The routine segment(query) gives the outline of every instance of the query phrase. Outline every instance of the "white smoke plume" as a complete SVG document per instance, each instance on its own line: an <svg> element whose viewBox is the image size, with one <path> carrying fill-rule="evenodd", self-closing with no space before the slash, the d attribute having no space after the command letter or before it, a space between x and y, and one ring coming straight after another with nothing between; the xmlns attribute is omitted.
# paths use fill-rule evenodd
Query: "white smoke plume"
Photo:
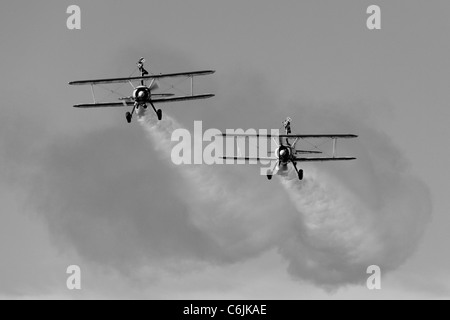
<svg viewBox="0 0 450 320"><path fill-rule="evenodd" d="M279 205L282 200L278 195L262 197L268 190L260 190L262 195L235 176L232 180L223 178L225 173L217 166L195 165L181 165L175 168L182 178L185 187L180 191L189 208L189 216L193 224L209 235L212 240L222 249L224 255L222 259L230 262L242 260L258 254L276 245L282 239L287 220L280 216L276 219L272 219L279 214ZM171 163L171 150L174 144L171 140L172 131L181 127L171 116L165 115L163 120L158 122L153 116L147 116L140 118L139 122L147 132L155 148L167 163Z"/></svg>
<svg viewBox="0 0 450 320"><path fill-rule="evenodd" d="M354 191L351 186L324 170L319 170L314 166L308 166L305 171L305 180L299 181L292 167L286 177L278 177L288 201L278 190L268 197L258 195L259 190L249 189L250 183L222 177L225 173L216 167L184 165L177 170L189 185L185 196L189 204L189 215L194 224L209 235L226 252L229 261L239 261L274 247L288 260L290 273L298 278L312 282L329 289L333 289L346 284L359 283L367 278L366 270L369 265L379 265L385 273L394 269L403 263L414 251L429 219L430 207L428 192L421 183L400 172L396 172L397 181L385 187L384 193L378 194L379 201L371 201ZM142 118L140 122L155 146L166 159L170 159L171 133L180 126L171 118L166 116L166 120L158 123L151 117ZM272 184L271 189L280 189L280 184Z"/></svg>
<svg viewBox="0 0 450 320"><path fill-rule="evenodd" d="M377 208L372 208L344 186L340 181L311 167L308 171L308 177L303 181L298 181L295 172L291 171L288 177L281 179L281 183L297 209L298 214L296 218L297 231L281 250L283 254L290 262L290 270L293 274L311 279L315 282L331 288L339 284L357 282L363 279L366 268L371 265L379 265L384 272L393 270L401 264L415 249L428 221L429 203L423 200L423 193L428 191L415 181L407 178L393 192L394 197L386 200L385 204Z"/></svg>
<svg viewBox="0 0 450 320"><path fill-rule="evenodd" d="M243 262L275 248L287 262L291 276L330 289L365 281L367 266L377 264L385 272L396 269L414 253L430 218L431 202L427 187L412 175L400 150L393 145L391 137L376 130L367 108L353 108L362 112L360 117L340 106L327 108L295 103L290 107L273 108L276 103L265 86L243 75L224 84L233 95L219 100L212 99L207 108L201 108L204 126L220 128L269 128L281 113L294 118L294 133L356 133L360 138L339 146L342 153L357 156L357 161L303 166L306 180L298 182L295 173L269 181L259 174L259 166L227 165L175 165L171 162L172 132L181 125L165 114L163 121L158 122L149 115L139 121L150 138L150 143L140 129L119 124L78 135L60 135L48 137L39 132L40 122L26 117L9 121L2 119L0 151L3 161L0 171L5 181L24 195L24 204L38 214L47 224L53 243L63 251L68 247L75 250L86 261L117 270L143 283L139 270L173 270L179 272L189 271L191 265L224 265ZM177 109L178 116L191 124L196 114L186 109Z"/></svg>

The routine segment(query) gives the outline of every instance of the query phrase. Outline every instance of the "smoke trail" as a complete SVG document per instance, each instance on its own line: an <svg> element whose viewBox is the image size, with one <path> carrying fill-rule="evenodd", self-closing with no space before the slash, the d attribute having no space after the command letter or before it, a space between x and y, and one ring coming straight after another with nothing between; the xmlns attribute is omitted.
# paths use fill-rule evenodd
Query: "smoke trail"
<svg viewBox="0 0 450 320"><path fill-rule="evenodd" d="M306 168L304 181L299 181L292 167L287 176L278 178L291 203L286 203L282 192L260 195L266 189L250 190L248 182L238 181L234 178L224 179L218 167L200 166L180 166L179 171L189 186L184 196L190 207L190 217L195 225L210 235L227 254L225 261L239 261L276 246L289 263L289 272L293 275L327 288L335 288L344 284L359 283L367 279L366 268L374 264L380 266L384 272L397 268L413 253L421 237L429 218L430 206L428 191L420 182L398 170L382 173L372 168L373 174L381 176L377 186L372 189L372 201L349 186L345 180L311 166ZM172 131L180 126L170 117L159 123L153 118L145 117L139 121L149 135L156 147L166 159L170 159L169 149Z"/></svg>
<svg viewBox="0 0 450 320"><path fill-rule="evenodd" d="M379 263L378 258L381 250L379 238L373 232L373 221L361 202L352 194L340 185L338 181L326 176L313 167L308 167L304 181L299 181L295 172L292 168L288 175L279 179L281 183L297 210L297 215L293 218L298 228L289 241L281 247L281 252L290 262L290 269L291 273L311 280L319 284L327 286L340 283L357 282L363 278L366 268L370 265Z"/></svg>
<svg viewBox="0 0 450 320"><path fill-rule="evenodd" d="M278 243L283 236L282 230L286 229L287 220L280 217L275 221L273 217L278 211L280 200L278 196L269 197L267 193L271 191L263 189L255 190L255 186L251 186L235 179L231 180L223 178L224 173L219 170L218 166L180 165L177 169L186 185L182 192L182 197L187 202L192 223L210 236L219 246L223 251L222 260L232 262L237 261L257 255ZM181 126L170 116L165 115L164 119L158 122L154 117L146 116L138 120L151 139L156 149L163 158L170 162L170 152L175 143L171 141L172 132Z"/></svg>
<svg viewBox="0 0 450 320"><path fill-rule="evenodd" d="M289 270L293 274L310 280L325 287L332 288L340 284L361 282L367 278L365 271L369 265L379 265L384 273L400 266L415 250L429 219L430 207L427 191L419 182L411 178L399 175L398 179L402 180L392 193L394 197L384 199L381 205L372 207L347 188L338 180L326 173L311 167L304 181L298 181L295 172L291 171L287 177L280 178L281 183L297 210L296 223L298 227L296 234L292 235L291 239L281 247L281 252L290 262Z"/></svg>

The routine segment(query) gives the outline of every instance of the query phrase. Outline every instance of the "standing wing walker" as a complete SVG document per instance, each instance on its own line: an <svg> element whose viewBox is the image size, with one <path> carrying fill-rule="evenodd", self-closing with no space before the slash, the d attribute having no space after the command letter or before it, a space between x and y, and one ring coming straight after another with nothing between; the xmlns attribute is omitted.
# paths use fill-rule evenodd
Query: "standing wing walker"
<svg viewBox="0 0 450 320"><path fill-rule="evenodd" d="M274 174L285 175L288 170L288 164L292 164L298 176L299 180L303 180L303 169L299 169L297 165L300 162L315 162L338 161L344 161L355 160L355 157L348 157L336 156L337 152L337 139L350 139L359 137L353 134L305 134L299 135L297 134L291 135L291 119L287 118L283 123L285 134L266 134L262 135L258 134L231 134L223 133L219 135L226 138L236 138L240 137L257 138L273 139L277 146L276 150L269 153L273 156L263 157L247 157L225 156L220 158L230 160L257 161L268 160L273 163L271 169L267 172L267 177L270 181ZM312 150L298 149L296 146L300 140L308 140L311 139L327 139L332 141L332 154L329 156L318 156L316 155L325 153L312 143L308 143L315 148ZM309 157L306 155L315 155Z"/></svg>

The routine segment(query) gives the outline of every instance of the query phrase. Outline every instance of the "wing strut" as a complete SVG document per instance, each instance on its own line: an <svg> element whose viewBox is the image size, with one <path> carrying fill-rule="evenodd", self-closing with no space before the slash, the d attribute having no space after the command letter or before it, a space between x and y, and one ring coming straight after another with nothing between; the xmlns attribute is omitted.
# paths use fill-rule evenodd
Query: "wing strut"
<svg viewBox="0 0 450 320"><path fill-rule="evenodd" d="M332 157L334 158L336 154L336 148L337 140L335 137L333 140L333 152Z"/></svg>
<svg viewBox="0 0 450 320"><path fill-rule="evenodd" d="M194 78L193 76L190 77L191 79L190 78L191 82L191 96L195 95L194 94Z"/></svg>
<svg viewBox="0 0 450 320"><path fill-rule="evenodd" d="M92 84L91 86L91 91L94 103L95 105L97 103L95 97L94 88Z"/></svg>

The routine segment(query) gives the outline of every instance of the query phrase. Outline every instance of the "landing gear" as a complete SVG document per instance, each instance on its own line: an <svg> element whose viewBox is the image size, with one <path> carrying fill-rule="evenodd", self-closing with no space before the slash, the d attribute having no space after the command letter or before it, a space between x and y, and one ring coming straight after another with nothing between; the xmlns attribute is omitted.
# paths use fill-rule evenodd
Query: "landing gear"
<svg viewBox="0 0 450 320"><path fill-rule="evenodd" d="M153 103L150 102L151 105L158 118L159 121L163 120L162 119L162 110L160 109L157 110L153 104Z"/></svg>
<svg viewBox="0 0 450 320"><path fill-rule="evenodd" d="M162 120L162 110L160 109L159 108L156 112L159 122L160 121Z"/></svg>
<svg viewBox="0 0 450 320"><path fill-rule="evenodd" d="M131 113L129 112L126 113L126 119L128 123L131 123L132 117L137 107L137 106L136 102L135 105L134 105Z"/></svg>
<svg viewBox="0 0 450 320"><path fill-rule="evenodd" d="M127 112L126 115L126 119L128 123L131 123L132 118L132 114L129 112Z"/></svg>
<svg viewBox="0 0 450 320"><path fill-rule="evenodd" d="M292 162L293 165L298 175L299 180L303 180L303 171L302 169L298 170L296 163L297 162Z"/></svg>
<svg viewBox="0 0 450 320"><path fill-rule="evenodd" d="M276 161L278 162L273 163L273 165L267 172L267 176L268 180L272 180L274 174L277 174L277 165L278 167L280 165L280 161Z"/></svg>

